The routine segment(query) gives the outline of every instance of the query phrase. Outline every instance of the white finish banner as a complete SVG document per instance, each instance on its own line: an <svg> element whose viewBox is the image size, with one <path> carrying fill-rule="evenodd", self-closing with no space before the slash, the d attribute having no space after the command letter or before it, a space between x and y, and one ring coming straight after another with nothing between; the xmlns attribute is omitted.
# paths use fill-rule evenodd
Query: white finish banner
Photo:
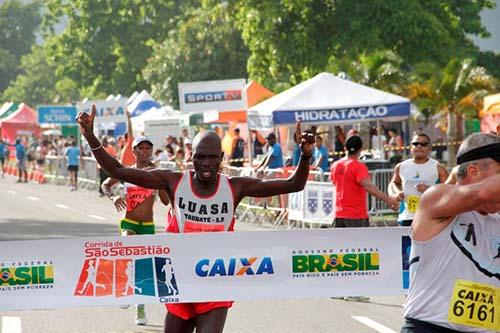
<svg viewBox="0 0 500 333"><path fill-rule="evenodd" d="M193 112L194 111L208 111L212 110L221 111L239 111L247 109L247 99L245 87L246 84L245 79L236 79L232 80L206 81L197 82L183 83L178 83L180 109L183 111Z"/></svg>
<svg viewBox="0 0 500 333"><path fill-rule="evenodd" d="M0 311L78 306L96 306L122 304L193 302L229 300L248 300L278 298L304 298L355 295L384 296L403 294L404 269L403 258L407 261L408 227L380 228L330 229L289 231L146 235L142 236L2 242L0 258Z"/></svg>

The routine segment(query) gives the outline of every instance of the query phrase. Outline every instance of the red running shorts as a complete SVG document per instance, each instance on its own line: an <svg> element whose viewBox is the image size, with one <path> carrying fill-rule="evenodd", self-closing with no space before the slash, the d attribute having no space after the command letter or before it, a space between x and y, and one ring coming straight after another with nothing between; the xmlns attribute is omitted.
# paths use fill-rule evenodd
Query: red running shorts
<svg viewBox="0 0 500 333"><path fill-rule="evenodd" d="M230 301L223 301L221 302L214 302L192 303L185 303L165 304L166 309L167 307L168 312L181 318L184 320L188 320L197 316L198 315L208 312L214 309L223 307L230 308L234 302Z"/></svg>

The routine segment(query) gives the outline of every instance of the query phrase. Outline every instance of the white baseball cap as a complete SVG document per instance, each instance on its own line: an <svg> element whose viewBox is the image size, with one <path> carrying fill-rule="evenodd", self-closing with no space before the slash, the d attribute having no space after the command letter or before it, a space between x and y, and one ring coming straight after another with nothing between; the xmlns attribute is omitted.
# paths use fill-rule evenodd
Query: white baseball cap
<svg viewBox="0 0 500 333"><path fill-rule="evenodd" d="M134 148L139 145L139 144L143 142L148 142L152 147L153 145L153 144L152 140L148 137L144 136L140 136L140 137L135 138L132 145L132 148Z"/></svg>

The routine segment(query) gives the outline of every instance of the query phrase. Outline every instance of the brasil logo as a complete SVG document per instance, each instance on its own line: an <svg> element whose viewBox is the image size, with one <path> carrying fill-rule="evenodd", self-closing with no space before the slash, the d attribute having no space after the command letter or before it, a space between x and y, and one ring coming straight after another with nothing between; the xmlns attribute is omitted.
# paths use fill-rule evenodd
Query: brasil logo
<svg viewBox="0 0 500 333"><path fill-rule="evenodd" d="M88 296L92 297L107 296L123 297L136 295L153 296L159 296L161 301L175 301L167 297L179 295L179 292L172 263L171 258L167 257L150 257L139 259L124 259L90 258L85 260L74 293L75 296Z"/></svg>
<svg viewBox="0 0 500 333"><path fill-rule="evenodd" d="M39 265L37 266L18 266L6 267L0 268L0 287L9 286L34 286L49 285L54 283L54 272L53 265Z"/></svg>
<svg viewBox="0 0 500 333"><path fill-rule="evenodd" d="M379 252L364 252L362 253L335 253L323 254L293 255L292 258L292 269L293 273L317 273L340 272L358 272L379 271Z"/></svg>

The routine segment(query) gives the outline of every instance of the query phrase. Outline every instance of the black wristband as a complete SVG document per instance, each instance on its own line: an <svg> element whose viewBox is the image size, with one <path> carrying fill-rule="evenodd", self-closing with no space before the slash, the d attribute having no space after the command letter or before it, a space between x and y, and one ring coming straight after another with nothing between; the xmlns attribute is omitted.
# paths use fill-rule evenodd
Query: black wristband
<svg viewBox="0 0 500 333"><path fill-rule="evenodd" d="M309 161L312 156L313 155L304 155L302 154L300 158L300 159L305 161Z"/></svg>

